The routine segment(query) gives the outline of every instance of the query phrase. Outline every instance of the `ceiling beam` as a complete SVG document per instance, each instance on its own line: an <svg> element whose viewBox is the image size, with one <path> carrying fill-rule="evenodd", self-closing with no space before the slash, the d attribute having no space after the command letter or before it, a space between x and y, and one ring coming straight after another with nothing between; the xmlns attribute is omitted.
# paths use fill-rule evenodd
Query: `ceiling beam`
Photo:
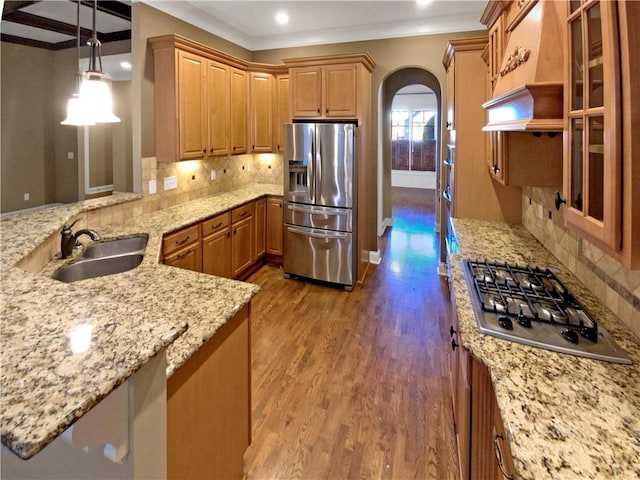
<svg viewBox="0 0 640 480"><path fill-rule="evenodd" d="M40 48L48 50L52 50L56 49L54 44L47 42L40 41L32 39L1 33L0 36L0 40L3 42L16 44ZM74 42L74 47L75 45L75 39Z"/></svg>
<svg viewBox="0 0 640 480"><path fill-rule="evenodd" d="M4 16L16 11L18 11L24 8L39 2L41 0L34 0L30 1L5 1L4 3L2 15Z"/></svg>
<svg viewBox="0 0 640 480"><path fill-rule="evenodd" d="M25 12L19 11L15 11L9 14L3 16L3 20L28 26L71 36L76 38L77 34L77 26L52 19L43 17ZM92 30L81 27L81 36L85 36L88 37L92 35Z"/></svg>

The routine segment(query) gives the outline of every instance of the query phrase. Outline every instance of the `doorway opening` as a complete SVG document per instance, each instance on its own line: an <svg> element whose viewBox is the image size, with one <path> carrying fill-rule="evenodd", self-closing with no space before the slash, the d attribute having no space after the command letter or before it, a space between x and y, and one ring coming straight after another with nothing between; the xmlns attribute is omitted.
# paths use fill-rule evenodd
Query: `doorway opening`
<svg viewBox="0 0 640 480"><path fill-rule="evenodd" d="M401 88L395 95L392 102L391 121L391 187L403 187L427 189L435 190L436 186L436 143L437 105L435 94L431 89L423 85L415 84Z"/></svg>
<svg viewBox="0 0 640 480"><path fill-rule="evenodd" d="M440 214L439 192L439 165L440 161L442 92L440 83L433 73L418 67L405 67L389 74L382 84L380 92L379 117L382 121L379 126L378 165L378 236L383 237L388 226L400 231L409 229L412 233L410 243L423 253L430 252L435 256ZM416 245L417 238L425 245Z"/></svg>

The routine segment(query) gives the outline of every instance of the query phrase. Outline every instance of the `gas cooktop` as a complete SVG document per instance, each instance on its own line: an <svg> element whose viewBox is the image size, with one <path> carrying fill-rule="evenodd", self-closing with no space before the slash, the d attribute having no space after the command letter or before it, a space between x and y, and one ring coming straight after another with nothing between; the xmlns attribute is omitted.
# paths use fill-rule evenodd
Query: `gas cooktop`
<svg viewBox="0 0 640 480"><path fill-rule="evenodd" d="M606 331L566 288L550 269L478 260L464 259L462 263L464 276L469 290L478 326L482 333L524 344L564 353L617 363L632 364L631 360Z"/></svg>

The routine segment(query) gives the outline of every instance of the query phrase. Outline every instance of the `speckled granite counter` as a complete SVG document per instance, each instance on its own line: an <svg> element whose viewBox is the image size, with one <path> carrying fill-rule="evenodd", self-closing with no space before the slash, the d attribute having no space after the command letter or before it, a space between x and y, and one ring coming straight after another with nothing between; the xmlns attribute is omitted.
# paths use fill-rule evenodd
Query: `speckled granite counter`
<svg viewBox="0 0 640 480"><path fill-rule="evenodd" d="M454 229L461 252L450 257L451 273L462 345L475 357L488 367L504 422L519 479L640 479L640 343L611 312L601 305L594 296L521 226L470 220L452 219ZM463 258L486 259L541 266L554 265L561 268L560 279L567 287L591 312L629 355L634 363L630 366L603 362L539 349L480 334L478 330L460 263Z"/></svg>
<svg viewBox="0 0 640 480"><path fill-rule="evenodd" d="M137 199L139 195L125 194L8 217L1 222L2 243L0 256L2 316L0 331L2 342L2 391L0 402L3 444L24 459L33 456L134 373L163 348L167 348L167 374L171 375L228 320L258 292L259 288L255 285L160 265L162 235L264 195L282 195L282 186L256 184L227 193L193 201L137 217L130 221L101 228L99 232L104 239L142 233L149 235L144 261L135 269L124 273L67 284L53 280L48 276L63 263L55 259L37 276L13 266L61 228L62 224L83 211ZM71 351L69 333L73 328L86 323L92 327L90 349L76 354Z"/></svg>

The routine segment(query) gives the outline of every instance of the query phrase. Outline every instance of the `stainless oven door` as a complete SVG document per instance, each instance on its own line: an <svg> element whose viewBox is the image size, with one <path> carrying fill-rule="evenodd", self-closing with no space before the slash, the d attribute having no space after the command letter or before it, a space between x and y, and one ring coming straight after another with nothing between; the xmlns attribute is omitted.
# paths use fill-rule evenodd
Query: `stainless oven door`
<svg viewBox="0 0 640 480"><path fill-rule="evenodd" d="M340 232L290 225L285 225L284 234L284 272L287 274L350 286L354 284L354 261L352 241L352 232Z"/></svg>

